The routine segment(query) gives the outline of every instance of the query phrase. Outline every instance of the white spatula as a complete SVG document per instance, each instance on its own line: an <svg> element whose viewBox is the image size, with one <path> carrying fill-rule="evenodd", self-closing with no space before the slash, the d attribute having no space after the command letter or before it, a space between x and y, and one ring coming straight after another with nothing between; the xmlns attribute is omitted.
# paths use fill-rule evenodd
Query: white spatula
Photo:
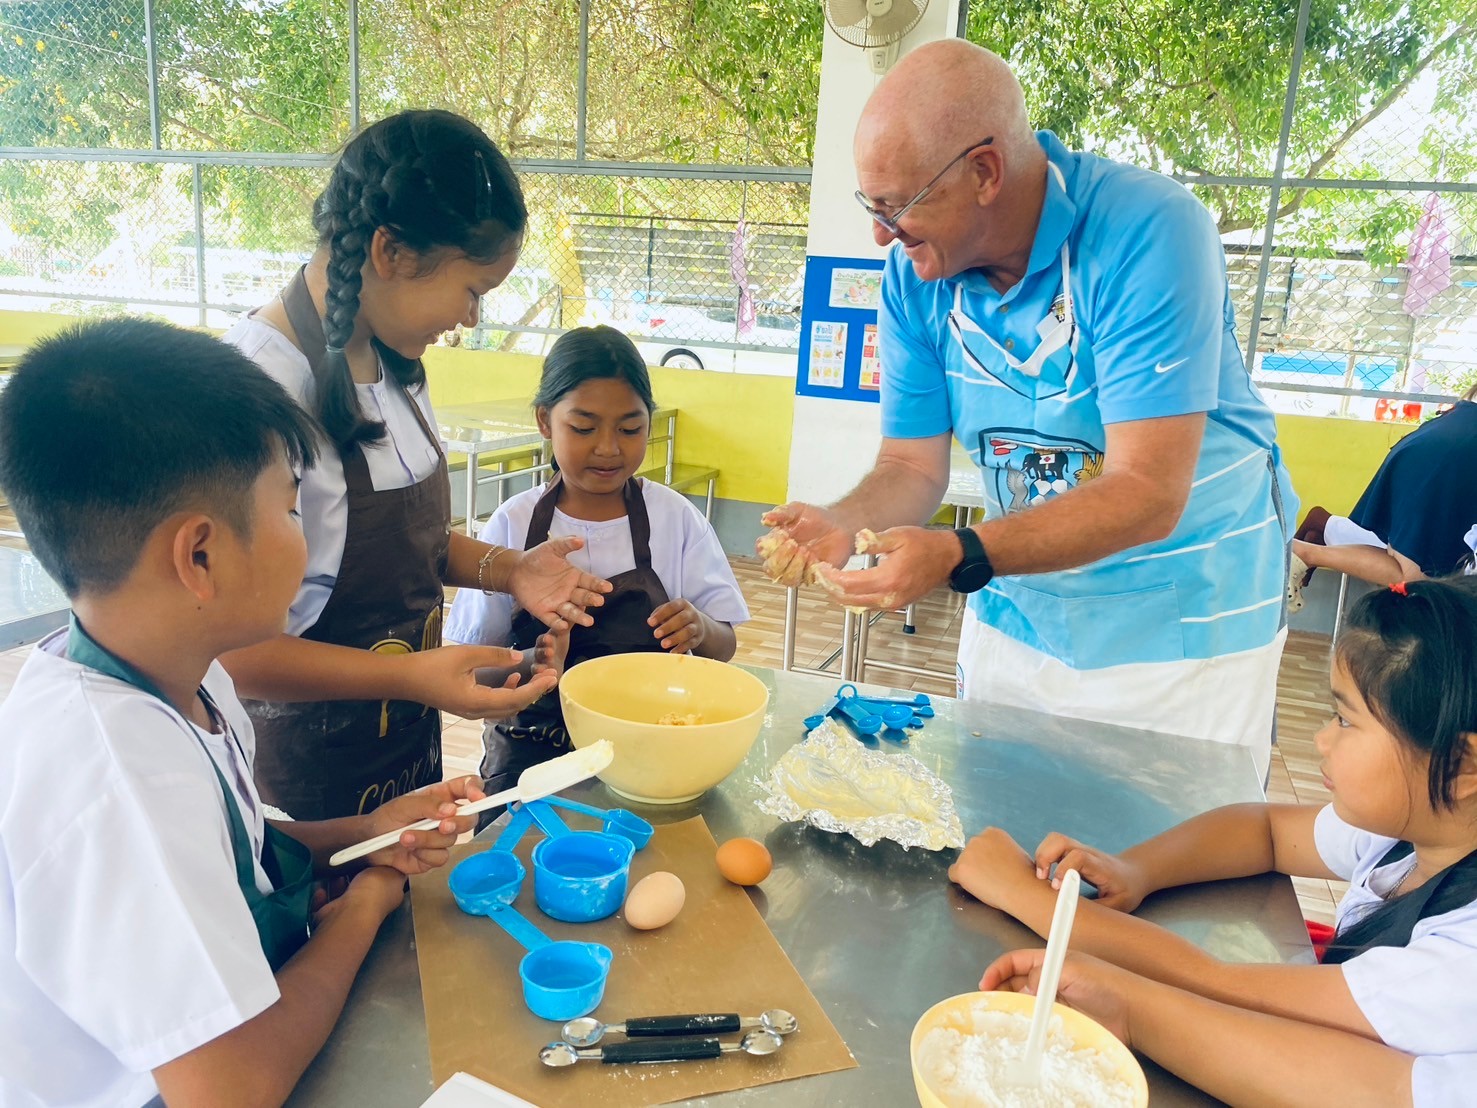
<svg viewBox="0 0 1477 1108"><path fill-rule="evenodd" d="M1034 1012L1024 1056L1008 1068L1007 1079L1011 1084L1023 1086L1039 1086L1045 1040L1079 898L1081 876L1075 869L1060 874L1061 881L1036 994Z"/></svg>
<svg viewBox="0 0 1477 1108"><path fill-rule="evenodd" d="M590 746L529 767L522 772L516 786L478 801L461 804L456 815L461 816L476 813L515 801L523 803L553 794L594 776L610 765L614 757L614 747L609 741L600 740ZM408 830L433 830L440 824L440 819L428 818L348 847L332 855L329 865L337 866L398 843L402 834Z"/></svg>

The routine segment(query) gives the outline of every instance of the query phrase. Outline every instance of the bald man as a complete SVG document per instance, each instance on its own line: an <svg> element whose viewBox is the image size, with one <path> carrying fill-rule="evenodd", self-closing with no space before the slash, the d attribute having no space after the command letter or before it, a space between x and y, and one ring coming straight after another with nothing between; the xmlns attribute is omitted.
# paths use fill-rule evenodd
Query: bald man
<svg viewBox="0 0 1477 1108"><path fill-rule="evenodd" d="M1032 132L1019 84L1000 57L966 42L949 40L916 48L880 83L865 108L854 142L860 202L872 219L876 242L888 246L879 323L883 444L873 470L850 495L828 508L790 503L765 517L774 530L760 542L770 571L788 584L814 573L846 604L893 609L945 583L969 595L958 664L960 695L1084 718L1246 745L1264 779L1269 761L1277 668L1283 643L1287 524L1296 508L1277 449L1273 416L1252 386L1236 341L1221 245L1212 219L1190 192L1162 175L1069 150L1051 132ZM952 435L982 470L987 519L960 532L924 528L947 488ZM840 572L863 528L878 532L875 569Z"/></svg>

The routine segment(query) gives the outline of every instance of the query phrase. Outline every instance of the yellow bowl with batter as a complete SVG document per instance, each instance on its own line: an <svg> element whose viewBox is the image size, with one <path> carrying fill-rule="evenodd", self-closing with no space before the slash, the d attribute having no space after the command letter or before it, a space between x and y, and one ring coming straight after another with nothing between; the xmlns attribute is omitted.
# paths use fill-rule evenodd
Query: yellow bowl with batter
<svg viewBox="0 0 1477 1108"><path fill-rule="evenodd" d="M611 655L582 662L564 673L558 687L565 721L574 747L583 748L603 738L612 742L615 760L598 777L614 791L632 800L650 804L672 804L692 800L723 780L744 760L762 728L769 699L768 687L758 678L737 666L691 655L647 652Z"/></svg>

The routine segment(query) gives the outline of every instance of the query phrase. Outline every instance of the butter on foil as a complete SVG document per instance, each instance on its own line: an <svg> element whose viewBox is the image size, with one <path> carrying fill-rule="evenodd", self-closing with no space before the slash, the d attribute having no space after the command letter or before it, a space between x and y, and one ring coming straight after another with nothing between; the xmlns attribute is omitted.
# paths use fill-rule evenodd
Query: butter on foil
<svg viewBox="0 0 1477 1108"><path fill-rule="evenodd" d="M955 811L951 788L911 755L868 749L838 722L828 719L780 758L766 779L755 779L765 796L755 803L764 811L787 822L802 821L823 830L850 834L867 847L888 838L907 848L918 846L931 850L965 846L962 824Z"/></svg>

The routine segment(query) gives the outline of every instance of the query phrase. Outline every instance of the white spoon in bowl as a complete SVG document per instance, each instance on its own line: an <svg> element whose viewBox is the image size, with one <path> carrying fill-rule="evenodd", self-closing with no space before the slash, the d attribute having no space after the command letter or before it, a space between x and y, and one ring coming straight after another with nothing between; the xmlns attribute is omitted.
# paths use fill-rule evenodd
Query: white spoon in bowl
<svg viewBox="0 0 1477 1108"><path fill-rule="evenodd" d="M1059 874L1061 881L1036 994L1034 1011L1024 1056L1012 1063L1008 1069L1007 1080L1014 1086L1039 1086L1041 1079L1041 1067L1048 1025L1052 1011L1080 893L1080 875L1075 869Z"/></svg>

